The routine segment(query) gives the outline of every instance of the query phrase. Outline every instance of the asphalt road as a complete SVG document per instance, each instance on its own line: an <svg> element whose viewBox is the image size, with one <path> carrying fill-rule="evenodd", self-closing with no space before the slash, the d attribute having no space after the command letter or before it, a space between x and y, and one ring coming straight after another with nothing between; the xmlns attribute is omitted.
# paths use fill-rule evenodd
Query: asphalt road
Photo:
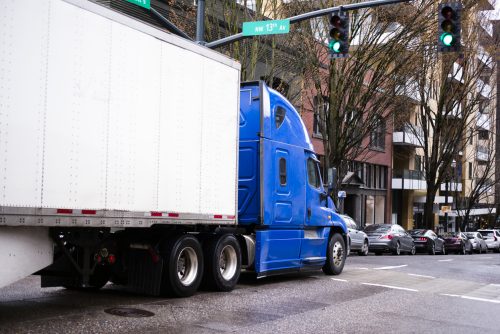
<svg viewBox="0 0 500 334"><path fill-rule="evenodd" d="M500 254L488 253L480 255L462 255L373 256L362 257L355 255L349 257L343 273L338 276L325 276L320 272L255 280L249 275L244 275L232 293L200 292L193 297L182 299L154 298L131 294L113 285L108 285L99 292L72 291L58 288L39 289L39 277L32 276L8 287L0 289L0 333L218 333L222 332L255 333L460 333L500 333Z"/></svg>

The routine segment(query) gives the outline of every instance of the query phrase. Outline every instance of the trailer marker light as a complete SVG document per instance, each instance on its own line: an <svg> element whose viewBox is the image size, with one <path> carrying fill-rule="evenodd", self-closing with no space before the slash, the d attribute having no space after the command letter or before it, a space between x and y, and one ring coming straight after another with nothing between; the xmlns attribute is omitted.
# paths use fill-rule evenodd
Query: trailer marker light
<svg viewBox="0 0 500 334"><path fill-rule="evenodd" d="M214 215L214 219L221 219L224 217L221 215Z"/></svg>
<svg viewBox="0 0 500 334"><path fill-rule="evenodd" d="M151 216L154 217L162 217L162 213L160 212L151 212Z"/></svg>
<svg viewBox="0 0 500 334"><path fill-rule="evenodd" d="M175 218L179 217L179 214L177 213L168 213L168 217L172 217Z"/></svg>
<svg viewBox="0 0 500 334"><path fill-rule="evenodd" d="M229 216L227 216L227 219L235 219L235 216L233 215Z"/></svg>
<svg viewBox="0 0 500 334"><path fill-rule="evenodd" d="M96 210L82 210L81 213L85 215L94 215L96 214Z"/></svg>
<svg viewBox="0 0 500 334"><path fill-rule="evenodd" d="M57 209L57 214L72 214L73 212L73 210L71 209Z"/></svg>

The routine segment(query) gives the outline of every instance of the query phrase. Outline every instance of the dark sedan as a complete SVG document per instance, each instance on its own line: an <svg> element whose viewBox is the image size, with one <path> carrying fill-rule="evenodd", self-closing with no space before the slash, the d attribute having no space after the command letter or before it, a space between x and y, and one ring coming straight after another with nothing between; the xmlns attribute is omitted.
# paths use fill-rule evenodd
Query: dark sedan
<svg viewBox="0 0 500 334"><path fill-rule="evenodd" d="M395 255L399 255L403 252L411 254L415 254L415 245L410 235L400 226L396 224L376 224L372 225L365 226L364 232L367 234L369 241L369 250L377 255L379 255L385 252L391 252Z"/></svg>
<svg viewBox="0 0 500 334"><path fill-rule="evenodd" d="M468 254L472 254L473 250L472 244L465 234L461 232L448 232L443 235L445 242L447 252L455 252L463 255Z"/></svg>
<svg viewBox="0 0 500 334"><path fill-rule="evenodd" d="M431 230L423 229L416 229L408 231L414 240L417 251L423 252L427 252L432 255L434 255L437 253L446 254L446 250L445 241L437 235Z"/></svg>

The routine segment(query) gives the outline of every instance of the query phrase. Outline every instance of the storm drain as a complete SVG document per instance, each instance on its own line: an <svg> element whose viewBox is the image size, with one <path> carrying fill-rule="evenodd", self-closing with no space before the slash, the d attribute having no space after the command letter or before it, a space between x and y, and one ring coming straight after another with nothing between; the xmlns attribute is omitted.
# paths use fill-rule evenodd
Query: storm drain
<svg viewBox="0 0 500 334"><path fill-rule="evenodd" d="M153 313L145 310L134 308L112 308L104 310L104 312L109 314L123 317L138 318L150 317L156 315Z"/></svg>

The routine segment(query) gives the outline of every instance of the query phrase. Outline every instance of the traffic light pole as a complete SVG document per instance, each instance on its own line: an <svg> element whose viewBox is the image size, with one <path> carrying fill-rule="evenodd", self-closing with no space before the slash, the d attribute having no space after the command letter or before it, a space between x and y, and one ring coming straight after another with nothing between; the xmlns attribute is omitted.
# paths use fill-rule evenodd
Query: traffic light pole
<svg viewBox="0 0 500 334"><path fill-rule="evenodd" d="M322 9L302 14L295 16L289 18L290 24L294 24L302 21L326 15L336 12L343 11L347 11L381 6L393 4L406 2L410 2L412 0L374 0L365 2L350 4ZM212 42L206 43L205 46L212 49L226 45L253 36L244 36L241 32ZM201 18L198 18L197 22L200 22Z"/></svg>

